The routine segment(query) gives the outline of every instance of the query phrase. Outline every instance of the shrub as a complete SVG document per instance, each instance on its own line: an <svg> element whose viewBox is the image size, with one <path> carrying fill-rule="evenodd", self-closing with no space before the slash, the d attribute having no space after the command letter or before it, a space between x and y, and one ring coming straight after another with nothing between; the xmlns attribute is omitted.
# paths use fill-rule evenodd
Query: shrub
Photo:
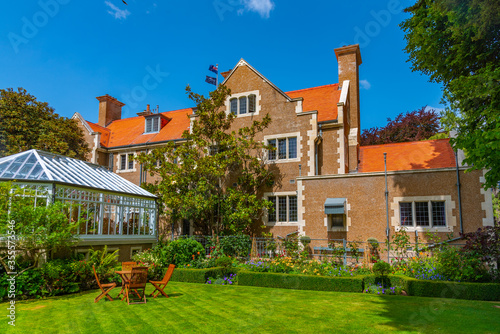
<svg viewBox="0 0 500 334"><path fill-rule="evenodd" d="M437 272L450 280L460 282L481 282L489 280L489 276L485 267L480 257L476 254L463 252L459 249L455 247L447 247L436 253Z"/></svg>
<svg viewBox="0 0 500 334"><path fill-rule="evenodd" d="M336 277L338 278L319 276L293 275L289 274L251 272L243 271L238 272L238 284L240 285L266 287L305 290L328 291L357 292L362 292L363 288L363 277Z"/></svg>
<svg viewBox="0 0 500 334"><path fill-rule="evenodd" d="M173 273L171 279L173 281L185 282L194 283L206 283L207 279L211 277L223 277L228 275L237 273L239 271L235 268L220 268L198 269L190 269L176 268Z"/></svg>
<svg viewBox="0 0 500 334"><path fill-rule="evenodd" d="M196 259L205 257L205 250L203 246L197 241L192 239L184 238L173 241L168 244L166 251L166 256L167 264L174 264L177 266L181 266L187 264Z"/></svg>
<svg viewBox="0 0 500 334"><path fill-rule="evenodd" d="M372 268L373 273L378 276L387 276L391 271L391 267L389 263L383 261L379 261L374 264Z"/></svg>
<svg viewBox="0 0 500 334"><path fill-rule="evenodd" d="M251 251L252 245L251 238L247 235L241 234L239 235L225 236L219 238L219 246L222 253L227 256L236 257L241 257L248 258Z"/></svg>
<svg viewBox="0 0 500 334"><path fill-rule="evenodd" d="M218 267L222 267L227 268L232 266L232 260L230 257L226 256L224 256L217 258L215 261L215 265Z"/></svg>

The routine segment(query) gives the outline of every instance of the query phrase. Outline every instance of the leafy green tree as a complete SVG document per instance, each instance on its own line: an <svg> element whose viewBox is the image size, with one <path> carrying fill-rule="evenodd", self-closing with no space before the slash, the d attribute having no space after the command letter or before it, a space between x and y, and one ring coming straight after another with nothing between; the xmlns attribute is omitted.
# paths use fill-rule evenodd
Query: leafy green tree
<svg viewBox="0 0 500 334"><path fill-rule="evenodd" d="M220 86L207 97L191 92L189 85L186 89L190 99L197 105L190 129L182 134L183 142L176 145L172 142L147 154L140 154L138 159L150 174L160 176L161 181L157 182L157 193L163 201L166 213L173 222L182 218L191 219L205 232L215 235L247 232L251 224L260 217L264 208L268 208L270 203L258 195L263 186L271 186L274 178L263 160L264 150L270 148L255 139L256 134L264 130L269 124L271 120L268 114L260 121L253 121L251 125L234 130L230 130L236 116L231 113L227 114L222 108L230 91L226 86Z"/></svg>
<svg viewBox="0 0 500 334"><path fill-rule="evenodd" d="M83 133L74 120L61 117L45 102L38 101L34 96L29 94L25 89L19 87L16 93L11 87L5 90L0 88L0 156L8 155L21 152L30 149L38 149L50 152L84 160L89 150L88 145L83 137Z"/></svg>
<svg viewBox="0 0 500 334"><path fill-rule="evenodd" d="M53 252L73 245L77 240L76 232L79 222L69 221L69 209L68 205L58 202L47 205L44 201L35 202L33 194L27 189L21 189L7 182L1 182L0 187L0 234L6 238L7 247L0 252L0 262L7 272L16 272L14 260L21 260L27 265L23 271L36 267L42 257L49 255Z"/></svg>
<svg viewBox="0 0 500 334"><path fill-rule="evenodd" d="M500 178L500 124L498 120L500 109L500 2L496 0L418 0L415 4L404 10L412 16L400 24L405 33L407 44L405 50L409 55L409 60L412 64L412 70L421 72L430 76L430 80L443 85L443 99L448 105L442 122L447 130L456 129L459 135L451 141L455 148L464 150L466 154L466 162L474 169L487 169L485 187L494 187Z"/></svg>
<svg viewBox="0 0 500 334"><path fill-rule="evenodd" d="M374 145L424 140L436 135L440 128L439 123L439 117L434 109L426 110L426 106L423 106L422 108L409 112L399 114L394 120L388 119L388 124L384 127L380 128L376 127L368 129L364 129L361 135L361 145Z"/></svg>

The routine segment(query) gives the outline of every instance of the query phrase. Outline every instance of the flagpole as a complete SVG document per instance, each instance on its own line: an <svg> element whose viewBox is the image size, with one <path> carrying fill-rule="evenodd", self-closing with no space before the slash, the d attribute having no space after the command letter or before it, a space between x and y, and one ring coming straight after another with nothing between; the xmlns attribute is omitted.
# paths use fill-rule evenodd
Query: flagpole
<svg viewBox="0 0 500 334"><path fill-rule="evenodd" d="M218 74L219 76L218 64L216 64L217 71L216 76L216 90L218 86Z"/></svg>

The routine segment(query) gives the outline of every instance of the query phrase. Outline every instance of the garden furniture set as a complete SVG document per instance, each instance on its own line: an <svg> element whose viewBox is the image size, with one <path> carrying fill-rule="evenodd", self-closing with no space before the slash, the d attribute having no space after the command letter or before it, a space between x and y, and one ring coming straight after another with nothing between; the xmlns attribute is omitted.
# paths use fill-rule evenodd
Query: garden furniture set
<svg viewBox="0 0 500 334"><path fill-rule="evenodd" d="M128 304L146 303L146 293L145 293L147 281L148 267L143 266L139 266L134 262L122 262L122 270L116 272L122 278L122 286L117 298L123 295L122 300L126 299ZM150 295L156 298L160 293L167 298L169 297L164 291L174 271L175 265L170 264L166 273L161 281L148 281L153 285L155 289ZM116 283L101 284L94 266L93 268L97 283L101 291L100 295L94 299L95 304L101 299L106 296L111 302L113 299L109 294L109 292L116 287ZM136 295L138 297L138 301L134 299Z"/></svg>

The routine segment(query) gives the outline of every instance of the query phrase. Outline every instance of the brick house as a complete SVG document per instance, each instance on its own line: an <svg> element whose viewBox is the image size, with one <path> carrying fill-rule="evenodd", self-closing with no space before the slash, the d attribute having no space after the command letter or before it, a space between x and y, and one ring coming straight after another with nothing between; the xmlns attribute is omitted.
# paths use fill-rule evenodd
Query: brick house
<svg viewBox="0 0 500 334"><path fill-rule="evenodd" d="M238 127L269 114L272 120L270 127L264 130L259 139L278 149L267 153L267 162L275 166L281 181L261 194L275 204L275 210L266 215L256 226L263 225L276 236L283 236L296 231L313 239L332 238L365 241L370 237L385 241L387 223L385 189L384 152L387 160L388 216L390 235L404 226L412 235L429 231L458 237L461 231L468 232L493 224L491 192L482 189L483 173L478 171L464 173L465 168L460 161L457 169L455 155L447 139L360 147L359 67L362 62L358 44L335 49L339 70L339 83L287 92L281 90L242 58L231 71L223 73L224 84L231 89L232 95L227 98L225 110L237 114L233 126ZM97 123L86 121L77 113L73 116L79 123L91 148L90 162L107 166L123 177L137 184L151 180L138 163L130 159L131 155L150 150L171 141L180 141L182 132L188 128L193 115L193 108L158 113L147 109L136 117L121 119L121 107L125 105L111 96L99 96L99 115ZM176 225L177 234L193 234L192 222ZM461 185L457 188L457 176Z"/></svg>

